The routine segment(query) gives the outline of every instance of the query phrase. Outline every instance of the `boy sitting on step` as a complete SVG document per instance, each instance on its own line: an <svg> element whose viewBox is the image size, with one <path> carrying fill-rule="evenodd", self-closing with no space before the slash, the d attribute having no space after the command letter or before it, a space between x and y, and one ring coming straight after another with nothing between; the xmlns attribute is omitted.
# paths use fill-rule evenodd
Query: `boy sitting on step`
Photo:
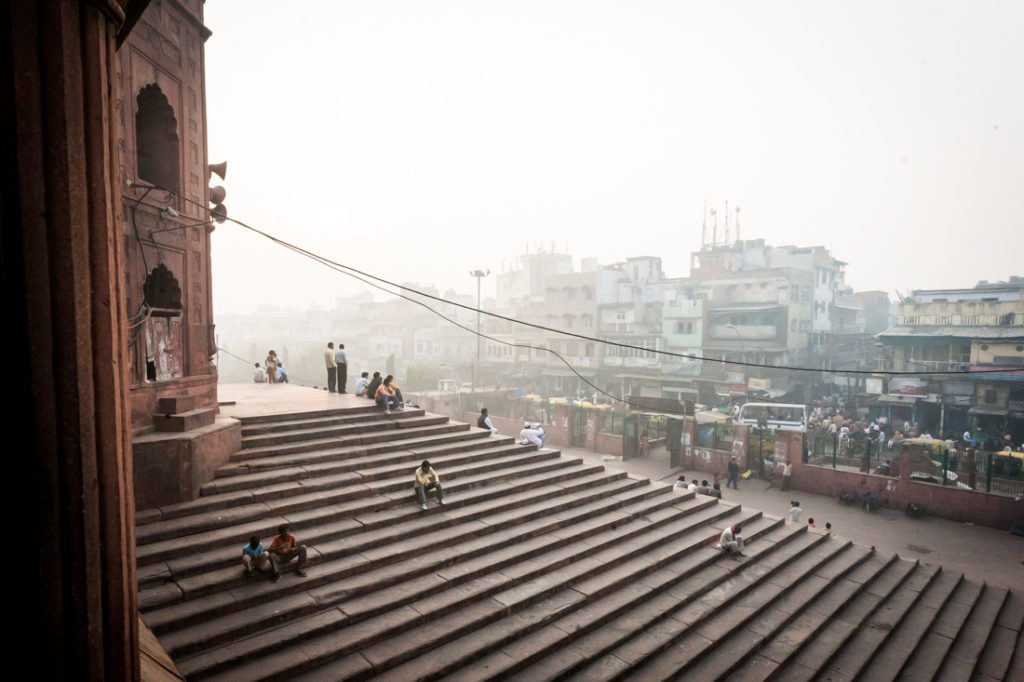
<svg viewBox="0 0 1024 682"><path fill-rule="evenodd" d="M256 535L250 537L249 543L243 546L242 555L245 572L246 577L252 577L257 571L262 572L266 572L271 569L270 554L264 550L263 546Z"/></svg>

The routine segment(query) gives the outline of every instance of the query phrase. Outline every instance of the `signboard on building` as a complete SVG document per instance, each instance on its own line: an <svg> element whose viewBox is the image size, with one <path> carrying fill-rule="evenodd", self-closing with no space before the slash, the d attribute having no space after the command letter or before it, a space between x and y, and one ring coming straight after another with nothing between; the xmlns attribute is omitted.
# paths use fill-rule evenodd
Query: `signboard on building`
<svg viewBox="0 0 1024 682"><path fill-rule="evenodd" d="M894 377L889 379L889 394L904 395L927 395L927 381L922 379L902 377Z"/></svg>
<svg viewBox="0 0 1024 682"><path fill-rule="evenodd" d="M872 395L881 395L884 391L884 386L882 378L871 377L866 379L865 384L865 393Z"/></svg>
<svg viewBox="0 0 1024 682"><path fill-rule="evenodd" d="M771 380L763 378L753 378L748 379L747 385L750 390L769 391L771 387Z"/></svg>
<svg viewBox="0 0 1024 682"><path fill-rule="evenodd" d="M974 386L972 382L954 381L947 381L943 383L943 392L945 395L970 396L974 394Z"/></svg>

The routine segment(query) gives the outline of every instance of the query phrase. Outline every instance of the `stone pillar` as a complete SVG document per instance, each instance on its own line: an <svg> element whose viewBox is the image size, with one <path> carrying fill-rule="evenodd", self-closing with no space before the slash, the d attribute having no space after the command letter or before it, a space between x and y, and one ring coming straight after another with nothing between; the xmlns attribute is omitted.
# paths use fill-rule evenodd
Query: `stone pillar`
<svg viewBox="0 0 1024 682"><path fill-rule="evenodd" d="M139 673L134 535L126 364L127 328L123 300L123 260L114 103L115 33L125 17L117 1L52 0L6 3L0 11L0 99L4 169L1 194L3 257L0 262L4 292L4 377L9 399L5 417L9 437L23 443L8 460L6 482L18 500L8 521L17 551L10 554L19 579L9 590L30 607L9 606L23 645L41 654L32 657L31 676L38 679L137 680Z"/></svg>

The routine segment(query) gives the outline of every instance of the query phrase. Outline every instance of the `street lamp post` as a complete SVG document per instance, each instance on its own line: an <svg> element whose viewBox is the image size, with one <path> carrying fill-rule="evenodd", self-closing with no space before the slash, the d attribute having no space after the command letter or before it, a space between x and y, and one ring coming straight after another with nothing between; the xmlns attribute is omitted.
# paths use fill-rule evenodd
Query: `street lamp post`
<svg viewBox="0 0 1024 682"><path fill-rule="evenodd" d="M481 301L481 282L482 278L490 274L490 270L483 271L478 269L470 271L469 274L477 279L477 323L476 327L477 335L477 344L475 360L475 364L472 381L473 389L475 395L479 375L481 346L481 315L480 311Z"/></svg>

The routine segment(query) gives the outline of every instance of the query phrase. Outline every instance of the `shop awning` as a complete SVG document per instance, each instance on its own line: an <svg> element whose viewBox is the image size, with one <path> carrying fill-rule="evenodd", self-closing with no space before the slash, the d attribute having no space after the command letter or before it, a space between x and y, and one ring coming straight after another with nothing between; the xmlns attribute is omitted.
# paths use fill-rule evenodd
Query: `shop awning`
<svg viewBox="0 0 1024 682"><path fill-rule="evenodd" d="M996 416L998 417L1007 416L1009 412L1007 409L990 408L982 407L973 407L968 410L968 414L977 415Z"/></svg>
<svg viewBox="0 0 1024 682"><path fill-rule="evenodd" d="M919 398L918 396L892 395L881 395L877 397L877 402L881 404L900 405L914 405Z"/></svg>

